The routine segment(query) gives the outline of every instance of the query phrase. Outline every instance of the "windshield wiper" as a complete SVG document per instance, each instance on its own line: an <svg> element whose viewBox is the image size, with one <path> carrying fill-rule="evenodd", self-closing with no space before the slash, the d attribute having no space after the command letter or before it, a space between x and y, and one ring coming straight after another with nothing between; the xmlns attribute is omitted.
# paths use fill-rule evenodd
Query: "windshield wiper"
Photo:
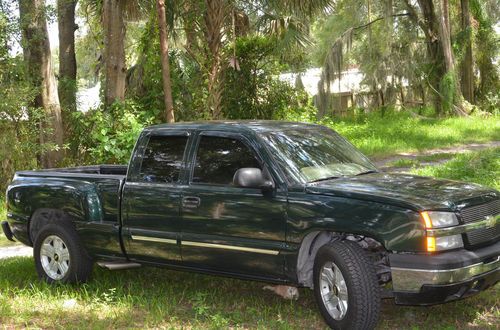
<svg viewBox="0 0 500 330"><path fill-rule="evenodd" d="M329 177L321 178L310 181L307 183L312 183L324 181L328 180L337 179L341 177L342 176L331 176Z"/></svg>
<svg viewBox="0 0 500 330"><path fill-rule="evenodd" d="M361 172L355 175L356 176L364 175L367 174L376 173L379 171L375 170L369 170L367 171Z"/></svg>

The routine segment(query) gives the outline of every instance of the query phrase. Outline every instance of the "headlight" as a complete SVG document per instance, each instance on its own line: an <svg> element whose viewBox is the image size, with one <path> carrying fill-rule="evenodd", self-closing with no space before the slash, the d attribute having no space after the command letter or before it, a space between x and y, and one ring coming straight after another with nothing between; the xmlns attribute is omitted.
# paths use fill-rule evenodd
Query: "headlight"
<svg viewBox="0 0 500 330"><path fill-rule="evenodd" d="M429 250L429 244L428 247L428 251L440 251L454 249L463 247L463 243L462 236L459 234L456 235L448 236L433 238L435 237L428 237L429 240L429 238L434 239L434 250Z"/></svg>
<svg viewBox="0 0 500 330"><path fill-rule="evenodd" d="M436 228L447 227L451 226L458 225L458 220L455 214L451 212L442 212L426 211L421 213L421 215L424 220L426 228Z"/></svg>
<svg viewBox="0 0 500 330"><path fill-rule="evenodd" d="M421 212L421 215L424 221L426 229L448 227L458 225L458 220L454 213L450 212L437 212L429 211L427 212ZM428 236L426 240L428 252L440 251L454 249L463 247L463 242L461 234L446 236L438 237L432 237Z"/></svg>

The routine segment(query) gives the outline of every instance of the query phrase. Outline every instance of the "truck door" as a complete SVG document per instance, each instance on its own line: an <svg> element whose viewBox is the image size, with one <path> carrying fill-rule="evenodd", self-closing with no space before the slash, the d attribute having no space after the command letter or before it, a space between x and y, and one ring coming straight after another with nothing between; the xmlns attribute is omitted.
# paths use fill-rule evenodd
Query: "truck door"
<svg viewBox="0 0 500 330"><path fill-rule="evenodd" d="M184 157L188 139L188 132L164 132L142 138L146 141L142 146L138 146L132 159L135 164L131 164L123 192L122 211L123 230L122 234L127 254L130 259L159 263L175 263L180 260L180 247L178 243L180 228L180 217L181 185L179 180L185 164Z"/></svg>
<svg viewBox="0 0 500 330"><path fill-rule="evenodd" d="M190 158L194 165L188 180L188 186L183 190L182 205L182 255L183 263L189 266L226 272L268 277L282 277L284 269L283 247L285 242L285 220L286 192L278 190L269 195L264 195L260 188L243 188L232 185L233 176L239 168L254 167L263 169L262 162L248 141L242 135L217 132L203 132L198 135L197 149Z"/></svg>

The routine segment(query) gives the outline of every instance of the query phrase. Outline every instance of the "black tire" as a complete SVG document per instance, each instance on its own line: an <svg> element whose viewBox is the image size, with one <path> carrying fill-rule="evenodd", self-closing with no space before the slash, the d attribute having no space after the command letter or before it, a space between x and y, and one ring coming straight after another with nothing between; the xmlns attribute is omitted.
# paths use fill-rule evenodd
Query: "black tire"
<svg viewBox="0 0 500 330"><path fill-rule="evenodd" d="M87 281L92 271L93 261L88 255L77 233L72 224L68 223L49 224L43 227L37 235L33 250L36 270L40 278L49 283L82 283ZM64 252L68 259L64 268L64 272L61 271L61 267L56 266L57 269L56 274L50 275L47 269L47 261L52 259L41 255L42 245L44 242L49 245L50 242L54 242L54 238L59 239L63 244ZM41 263L45 262L45 268ZM56 256L55 261L60 257Z"/></svg>
<svg viewBox="0 0 500 330"><path fill-rule="evenodd" d="M364 250L355 243L350 241L339 241L327 244L319 249L315 259L314 270L314 291L317 303L319 305L320 311L326 322L333 329L372 329L376 326L379 317L381 301L380 290L374 266ZM331 263L337 267L343 277L345 285L347 289L347 307L345 312L337 312L335 309L332 313L345 314L342 316L336 314L337 320L333 317L323 299L320 284L320 277L324 267L329 267ZM328 290L325 285L326 281L322 281L324 293ZM333 292L338 293L340 298L340 292L335 288Z"/></svg>

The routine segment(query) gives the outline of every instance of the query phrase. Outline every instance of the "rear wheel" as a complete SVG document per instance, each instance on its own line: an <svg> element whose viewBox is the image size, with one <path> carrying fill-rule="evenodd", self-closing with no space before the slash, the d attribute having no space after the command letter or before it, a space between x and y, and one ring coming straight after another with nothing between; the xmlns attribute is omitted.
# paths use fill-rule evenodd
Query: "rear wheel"
<svg viewBox="0 0 500 330"><path fill-rule="evenodd" d="M314 288L316 299L322 315L329 326L334 329L372 329L377 325L380 309L380 291L374 267L364 250L355 243L350 241L337 241L321 247L316 256L314 268Z"/></svg>
<svg viewBox="0 0 500 330"><path fill-rule="evenodd" d="M40 278L50 283L58 282L67 283L85 282L90 276L92 269L92 261L84 249L76 232L70 223L60 223L56 225L52 224L44 226L38 234L34 246L34 256L36 269Z"/></svg>

